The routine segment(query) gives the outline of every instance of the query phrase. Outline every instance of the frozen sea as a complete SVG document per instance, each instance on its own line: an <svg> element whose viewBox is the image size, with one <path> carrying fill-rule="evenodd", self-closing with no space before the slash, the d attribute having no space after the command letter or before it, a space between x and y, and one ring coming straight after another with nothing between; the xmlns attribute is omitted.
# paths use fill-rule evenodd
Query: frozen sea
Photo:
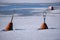
<svg viewBox="0 0 60 40"><path fill-rule="evenodd" d="M45 5L43 4L41 7L43 6L43 8L36 8L39 7L40 4L38 4L38 5L37 4L35 5L35 4L33 4L32 5L30 4L30 6L28 8L26 8L29 4L26 4L26 5L24 4L24 6L23 5L21 6L21 3L20 6L19 5L17 6L17 4L11 5L11 4L6 4L6 5L4 4L3 5L0 4L0 40L60 40L60 32L59 31L60 31L60 14L59 13L60 13L60 6L57 5L57 8L56 5L54 4L54 8L55 10L51 11L51 14L48 12L46 17L46 23L48 26L49 29L45 29L45 30L38 30L43 22L43 16L42 16L42 13L44 10L41 9L45 9L45 7L44 7ZM2 31L7 25L10 22L11 19L11 15L6 15L11 13L12 14L12 13L15 14L14 18L13 18L13 30L12 31ZM34 9L34 6L36 6ZM13 10L16 10L13 12ZM23 8L21 8L22 6ZM46 8L47 8L49 5ZM25 8L24 8L25 5ZM37 6L36 5L37 5ZM44 6L43 6L44 5ZM20 8L19 7L20 7ZM56 8L55 8L56 7ZM16 16L17 15L17 16ZM22 16L21 16L22 15Z"/></svg>
<svg viewBox="0 0 60 40"><path fill-rule="evenodd" d="M60 14L57 15L47 16L46 17L46 22L47 24L49 29L43 30L38 30L39 27L40 29L40 27L43 22L43 17L41 16L20 16L14 17L13 22L13 29L15 30L11 31L1 31L2 30L4 29L6 25L10 22L11 16L7 16L9 17L5 16L2 17L0 16L0 40L60 40L60 31L59 33L60 29Z"/></svg>

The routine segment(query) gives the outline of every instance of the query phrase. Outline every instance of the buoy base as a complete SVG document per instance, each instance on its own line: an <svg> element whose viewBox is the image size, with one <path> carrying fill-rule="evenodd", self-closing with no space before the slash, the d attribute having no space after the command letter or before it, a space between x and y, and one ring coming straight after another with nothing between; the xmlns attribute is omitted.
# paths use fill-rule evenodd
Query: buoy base
<svg viewBox="0 0 60 40"><path fill-rule="evenodd" d="M41 27L39 28L42 29L48 29L48 27L46 23L42 23Z"/></svg>
<svg viewBox="0 0 60 40"><path fill-rule="evenodd" d="M8 31L13 30L13 23L11 22L6 26L5 31Z"/></svg>

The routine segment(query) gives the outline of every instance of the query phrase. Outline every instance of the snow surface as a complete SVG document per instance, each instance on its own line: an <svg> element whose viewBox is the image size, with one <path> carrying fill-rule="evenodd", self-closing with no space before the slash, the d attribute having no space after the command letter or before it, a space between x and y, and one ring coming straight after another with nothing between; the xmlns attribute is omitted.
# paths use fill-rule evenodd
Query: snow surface
<svg viewBox="0 0 60 40"><path fill-rule="evenodd" d="M59 33L60 29L60 14L55 15L57 14L54 15L54 13L52 16L48 16L47 14L46 21L47 24L49 29L43 30L38 30L39 27L40 29L40 27L43 22L43 17L41 16L18 16L14 17L13 22L13 29L15 30L11 31L1 31L2 30L4 29L6 25L10 22L11 16L7 16L9 17L5 16L2 17L0 16L0 40L60 40L60 31Z"/></svg>

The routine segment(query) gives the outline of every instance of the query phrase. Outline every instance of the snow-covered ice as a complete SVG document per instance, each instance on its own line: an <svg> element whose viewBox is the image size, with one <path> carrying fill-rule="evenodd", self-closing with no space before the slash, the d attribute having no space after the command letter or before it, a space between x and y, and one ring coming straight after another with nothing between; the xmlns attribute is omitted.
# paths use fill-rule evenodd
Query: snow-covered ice
<svg viewBox="0 0 60 40"><path fill-rule="evenodd" d="M52 16L48 16L47 14L46 18L46 22L48 26L49 29L43 30L38 30L38 27L39 29L41 25L43 22L43 17L41 16L20 16L14 17L13 22L13 29L15 30L11 31L1 31L2 30L4 29L6 25L10 22L11 17L10 16L6 17L2 17L0 16L0 40L60 40L60 14L56 15L53 14Z"/></svg>

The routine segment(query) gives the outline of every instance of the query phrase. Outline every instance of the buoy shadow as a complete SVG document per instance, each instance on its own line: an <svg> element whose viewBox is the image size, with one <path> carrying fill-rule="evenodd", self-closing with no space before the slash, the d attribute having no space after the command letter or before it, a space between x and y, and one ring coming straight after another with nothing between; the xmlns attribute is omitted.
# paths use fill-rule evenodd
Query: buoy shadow
<svg viewBox="0 0 60 40"><path fill-rule="evenodd" d="M58 29L56 28L47 28L50 29Z"/></svg>
<svg viewBox="0 0 60 40"><path fill-rule="evenodd" d="M24 29L13 29L16 30L26 30Z"/></svg>
<svg viewBox="0 0 60 40"><path fill-rule="evenodd" d="M24 29L15 29L11 30L8 31L10 31L21 30L26 30ZM2 29L4 30L0 30L0 32L6 32L6 30Z"/></svg>
<svg viewBox="0 0 60 40"><path fill-rule="evenodd" d="M43 29L39 28L36 30L45 30L52 29L56 29L58 28L53 28Z"/></svg>
<svg viewBox="0 0 60 40"><path fill-rule="evenodd" d="M39 28L36 30L45 30L47 29L43 29Z"/></svg>

